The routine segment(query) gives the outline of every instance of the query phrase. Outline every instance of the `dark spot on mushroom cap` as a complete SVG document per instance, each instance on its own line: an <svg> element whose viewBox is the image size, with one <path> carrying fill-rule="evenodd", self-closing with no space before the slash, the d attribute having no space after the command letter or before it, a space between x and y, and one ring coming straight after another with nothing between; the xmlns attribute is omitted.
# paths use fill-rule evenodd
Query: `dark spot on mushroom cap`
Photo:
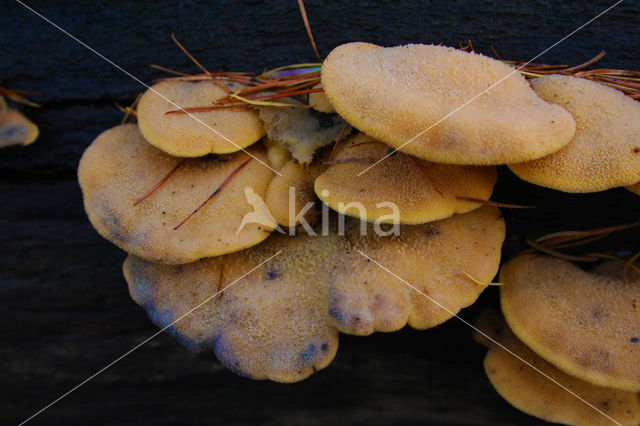
<svg viewBox="0 0 640 426"><path fill-rule="evenodd" d="M636 337L632 337L630 340L632 341L630 342L636 343L640 341L640 338Z"/></svg>
<svg viewBox="0 0 640 426"><path fill-rule="evenodd" d="M313 358L317 353L318 349L316 345L312 344L310 344L306 350L302 352L301 356L302 360L307 361Z"/></svg>
<svg viewBox="0 0 640 426"><path fill-rule="evenodd" d="M272 280L278 277L278 275L277 273L273 271L269 271L267 274L266 279L268 280Z"/></svg>

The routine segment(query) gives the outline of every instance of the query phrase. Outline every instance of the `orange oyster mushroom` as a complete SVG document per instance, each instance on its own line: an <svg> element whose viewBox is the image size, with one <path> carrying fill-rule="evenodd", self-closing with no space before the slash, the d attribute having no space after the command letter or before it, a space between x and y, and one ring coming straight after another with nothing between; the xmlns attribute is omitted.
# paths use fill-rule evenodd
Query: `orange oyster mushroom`
<svg viewBox="0 0 640 426"><path fill-rule="evenodd" d="M563 107L545 102L533 92L525 78L505 63L477 54L441 46L415 44L388 48L360 42L344 44L334 49L323 63L321 81L325 94L338 113L355 128L404 152L434 162L455 164L488 165L511 163L535 159L556 151L571 141L575 131L575 121Z"/></svg>
<svg viewBox="0 0 640 426"><path fill-rule="evenodd" d="M466 276L465 272L488 283L497 271L504 234L504 223L497 208L483 207L473 212L425 225L402 226L400 236L380 236L369 232L361 236L359 220L347 219L344 236L339 234L339 226L334 223L329 234L320 236L304 234L293 237L276 233L263 243L244 251L177 266L155 263L130 255L123 267L132 298L146 310L156 325L166 327L188 347L194 349L213 348L222 363L237 373L253 378L289 382L302 380L330 363L338 348L338 331L365 336L376 331L395 331L408 324L416 328L425 329L439 324L475 301L484 288ZM380 268L370 258L387 266L417 289L438 301L439 306Z"/></svg>
<svg viewBox="0 0 640 426"><path fill-rule="evenodd" d="M640 392L640 317L637 304L640 296L640 275L628 275L626 280L622 274L603 269L595 272L586 272L567 261L550 257L523 255L510 261L501 268L500 280L503 284L500 289L500 297L503 314L512 331L537 354L567 374L596 385L634 392Z"/></svg>
<svg viewBox="0 0 640 426"><path fill-rule="evenodd" d="M83 155L79 165L78 176L84 199L85 209L92 224L101 235L124 250L146 259L173 264L191 262L204 257L215 256L244 249L263 241L273 229L257 223L243 223L243 217L253 210L246 199L247 188L263 198L273 172L248 154L262 161L267 161L265 149L258 145L248 149L248 153L241 152L224 156L209 156L196 159L181 159L170 156L147 143L134 124L124 124L108 130L99 135ZM160 181L162 186L142 201L145 191L157 186ZM211 197L215 190L218 195L206 205L200 204ZM199 211L184 222L199 207Z"/></svg>
<svg viewBox="0 0 640 426"><path fill-rule="evenodd" d="M623 425L633 426L640 423L640 395L634 392L619 390L595 385L567 374L537 355L515 336L501 316L495 313L484 312L479 320L477 327L484 335L476 332L474 336L478 341L489 348L484 361L484 369L491 383L499 394L512 405L523 412L550 422L581 426L602 425L611 425L613 420Z"/></svg>
<svg viewBox="0 0 640 426"><path fill-rule="evenodd" d="M143 136L154 146L176 157L198 157L213 153L224 154L236 152L258 141L264 134L257 110L239 110L232 108L224 108L202 112L183 113L181 109L210 106L217 100L227 97L228 93L218 84L224 84L213 80L195 81L182 81L178 79L171 79L158 83L147 90L138 103L137 110L138 125ZM237 91L245 87L237 82L229 86L231 90Z"/></svg>
<svg viewBox="0 0 640 426"><path fill-rule="evenodd" d="M522 179L535 184L567 192L593 192L635 184L640 176L640 104L618 90L597 82L570 76L553 75L534 79L532 85L537 94L542 98L566 108L575 118L577 125L575 137L570 143L555 153L536 160L509 165L510 169Z"/></svg>
<svg viewBox="0 0 640 426"><path fill-rule="evenodd" d="M366 169L374 162L386 155L390 148L384 144L364 134L358 134L340 145L339 150L335 158L338 163L333 165L315 180L315 191L319 198L333 209L339 212L369 221L392 222L398 219L400 223L411 224L425 223L445 218L455 214L468 212L481 206L477 203L458 199L457 196L488 200L491 195L497 176L495 167L450 165L433 163L398 152L361 174ZM392 209L397 209L397 216Z"/></svg>

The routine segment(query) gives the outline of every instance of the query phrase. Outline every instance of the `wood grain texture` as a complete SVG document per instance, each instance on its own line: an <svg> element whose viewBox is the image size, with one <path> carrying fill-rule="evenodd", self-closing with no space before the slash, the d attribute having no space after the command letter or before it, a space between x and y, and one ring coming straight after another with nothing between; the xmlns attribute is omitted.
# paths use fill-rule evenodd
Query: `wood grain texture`
<svg viewBox="0 0 640 426"><path fill-rule="evenodd" d="M130 300L120 267L125 255L95 234L85 217L75 175L79 156L98 133L118 123L121 117L113 103L128 103L144 88L16 3L5 2L0 13L0 78L4 87L42 91L42 109L20 108L41 127L41 138L33 146L0 150L0 366L0 423L15 425L157 331L143 311ZM364 338L343 336L337 358L329 367L300 384L286 385L245 380L221 368L211 353L189 354L175 339L162 334L35 419L32 424L160 425L271 424L536 424L540 422L513 409L493 391L481 368L485 350L472 342L470 329L455 319L429 332L407 331ZM260 71L271 66L315 60L295 1L260 2L136 1L124 2L63 0L55 1L27 1L28 4L148 84L163 74L148 67L151 62L186 71L197 71L170 40L172 31L203 64L213 69ZM598 1L402 1L321 2L306 1L308 15L321 55L342 42L358 40L390 45L412 42L455 44L471 39L478 50L487 54L493 44L504 57L528 60L613 3ZM525 184L501 167L495 201L537 205L537 209L505 211L508 233L504 253L507 258L523 247L523 240L549 232L611 225L639 219L640 197L621 189L587 195L563 194ZM607 49L602 66L640 69L640 24L638 2L626 1L539 60L578 64ZM593 246L592 250L638 250L638 230L616 235ZM461 313L470 321L483 306L496 305L497 291L489 288L477 304Z"/></svg>

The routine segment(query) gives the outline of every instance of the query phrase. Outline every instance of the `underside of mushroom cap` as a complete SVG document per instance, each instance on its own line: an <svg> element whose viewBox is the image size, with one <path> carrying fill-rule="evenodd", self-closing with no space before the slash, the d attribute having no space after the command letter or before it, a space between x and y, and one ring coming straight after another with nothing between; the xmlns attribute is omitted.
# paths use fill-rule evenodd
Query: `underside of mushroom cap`
<svg viewBox="0 0 640 426"><path fill-rule="evenodd" d="M500 279L503 284L500 289L501 305L506 320L514 333L538 355L568 374L597 385L636 392L640 391L640 317L637 304L640 294L640 279L625 280L619 275L606 275L586 272L567 261L549 257L526 255L512 260L502 267Z"/></svg>
<svg viewBox="0 0 640 426"><path fill-rule="evenodd" d="M442 219L457 213L464 213L478 208L480 204L456 198L463 197L488 200L491 195L497 176L495 167L464 166L433 163L398 152L368 170L371 164L388 154L390 147L364 134L359 134L342 143L335 158L337 162L315 180L315 191L319 198L333 209L341 213L360 218L364 220L391 223L396 220L404 224L418 224Z"/></svg>
<svg viewBox="0 0 640 426"><path fill-rule="evenodd" d="M121 248L143 258L171 264L191 262L204 257L215 256L244 249L263 241L273 229L257 223L242 224L243 217L253 210L246 196L247 188L263 198L273 171L243 152L222 156L209 156L196 159L181 159L170 156L147 143L134 124L125 124L103 132L84 153L79 165L78 175L86 211L92 224L101 235ZM267 161L264 148L258 144L247 152L263 162ZM178 229L174 229L218 189L219 193ZM165 176L171 176L146 199L137 203L146 192L163 181Z"/></svg>
<svg viewBox="0 0 640 426"><path fill-rule="evenodd" d="M534 79L532 85L537 94L545 100L562 106L572 114L577 124L575 137L570 143L555 153L536 160L509 165L512 171L522 179L535 184L567 192L594 192L634 184L640 177L640 104L616 89L588 80L571 76L552 75Z"/></svg>
<svg viewBox="0 0 640 426"><path fill-rule="evenodd" d="M538 158L556 151L571 141L575 130L575 122L569 113L561 107L543 101L531 89L525 78L508 65L481 55L441 46L425 45L410 45L386 48L366 43L348 43L333 50L322 65L322 85L329 100L339 114L357 129L409 154L434 162L457 164L488 165L518 162Z"/></svg>
<svg viewBox="0 0 640 426"><path fill-rule="evenodd" d="M222 108L211 111L184 113L181 109L212 106L213 102L228 96L227 92L218 85L222 83L209 80L192 82L170 79L157 84L148 89L138 103L137 110L138 125L142 134L154 146L176 157L198 157L213 153L223 154L236 152L256 142L265 134L257 113L254 109L240 110L232 108ZM237 90L243 86L235 84L230 87Z"/></svg>
<svg viewBox="0 0 640 426"><path fill-rule="evenodd" d="M640 195L640 182L637 183L633 185L628 186L627 189L639 195Z"/></svg>
<svg viewBox="0 0 640 426"><path fill-rule="evenodd" d="M550 422L574 425L610 425L613 420L623 425L636 426L640 421L640 394L597 386L564 373L537 355L514 335L502 317L498 317L489 321L481 320L477 327L481 331L491 337L492 341L483 336L479 338L489 349L484 361L484 365L487 376L498 393L513 406L526 413Z"/></svg>
<svg viewBox="0 0 640 426"><path fill-rule="evenodd" d="M301 380L330 363L336 353L338 331L361 335L400 329L406 324L419 328L434 327L475 301L484 288L465 276L464 271L483 281L490 281L497 271L504 234L504 224L496 208L482 208L470 213L427 225L403 226L398 236L376 236L369 224L365 235L360 235L360 222L349 218L340 234L340 222L334 222L326 235L273 235L261 244L243 251L179 266L173 266L150 262L131 255L124 264L124 271L132 298L147 310L152 320L160 327L168 327L188 347L195 349L210 347L214 349L221 362L238 373L253 378L289 382ZM415 290L384 270L373 262L379 262L415 287ZM416 289L437 300L440 305L417 293ZM374 261L355 251L360 250Z"/></svg>

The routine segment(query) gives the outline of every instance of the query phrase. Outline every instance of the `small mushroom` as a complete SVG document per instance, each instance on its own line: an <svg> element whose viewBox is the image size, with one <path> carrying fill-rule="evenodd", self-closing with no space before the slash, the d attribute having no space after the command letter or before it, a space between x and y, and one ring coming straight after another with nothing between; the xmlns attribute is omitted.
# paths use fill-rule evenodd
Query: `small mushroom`
<svg viewBox="0 0 640 426"><path fill-rule="evenodd" d="M594 192L636 183L640 175L640 104L616 89L585 79L569 76L552 75L534 79L532 85L537 94L547 101L563 106L574 116L577 124L575 137L570 143L555 153L536 160L509 165L510 169L522 179L535 184L567 192Z"/></svg>
<svg viewBox="0 0 640 426"><path fill-rule="evenodd" d="M391 222L399 219L400 223L411 224L425 223L445 218L454 214L467 212L480 207L478 203L460 200L457 196L488 200L492 192L497 176L495 167L462 166L433 163L398 152L360 176L359 173L366 169L375 161L385 156L390 148L384 144L364 134L360 134L351 138L341 145L336 157L337 164L332 165L315 180L315 191L319 198L333 209L339 212L369 221ZM391 202L397 209L397 218L393 213L390 207ZM363 209L355 208L362 205Z"/></svg>
<svg viewBox="0 0 640 426"><path fill-rule="evenodd" d="M257 223L243 223L243 217L253 210L246 195L246 188L263 198L273 172L243 152L222 156L209 156L196 159L181 159L170 156L147 143L134 124L125 124L103 132L84 153L79 165L78 175L86 211L92 224L101 235L121 248L143 258L171 264L191 262L204 257L215 256L244 249L263 241L273 228ZM262 161L268 161L263 146L257 145L247 151ZM152 188L156 190L145 198L145 192Z"/></svg>
<svg viewBox="0 0 640 426"><path fill-rule="evenodd" d="M265 202L274 218L279 225L289 227L298 225L302 220L294 220L299 214L310 223L316 211L312 206L315 202L314 181L328 167L317 162L307 165L300 164L295 160L291 159L279 170L280 174L272 179L267 190Z"/></svg>
<svg viewBox="0 0 640 426"><path fill-rule="evenodd" d="M177 266L155 263L130 255L124 265L124 273L133 299L145 309L156 325L169 328L187 347L192 349L213 348L222 363L237 373L251 378L290 382L301 380L329 364L335 355L338 343L338 331L362 335L380 331L398 330L407 324L417 328L432 327L448 319L462 308L474 302L485 287L465 277L465 272L481 280L491 281L497 270L504 233L504 224L497 209L484 207L473 212L426 225L403 226L398 236L359 235L360 222L349 218L341 236L339 224L332 223L331 232L321 236L305 234L292 237L276 233L261 244L244 251ZM415 287L411 288L383 270L369 259L379 262ZM417 293L415 288L439 302L445 309ZM268 258L267 264L251 271ZM362 256L357 249L371 258Z"/></svg>
<svg viewBox="0 0 640 426"><path fill-rule="evenodd" d="M525 78L508 65L481 55L441 46L427 45L409 45L387 48L365 43L348 43L334 49L323 63L321 79L325 94L338 113L348 122L361 131L409 154L434 162L456 164L488 165L510 163L535 159L556 151L571 141L575 131L575 121L563 107L545 102L533 92Z"/></svg>
<svg viewBox="0 0 640 426"><path fill-rule="evenodd" d="M515 336L501 316L494 314L492 318L485 318L490 314L485 312L477 327L494 341L476 332L476 339L489 348L488 352L484 360L485 371L490 381L498 393L513 406L524 412L549 422L573 425L611 425L611 419L623 425L633 426L640 424L640 395L632 392L597 386L564 373L537 355ZM510 352L499 346L495 342L507 348Z"/></svg>
<svg viewBox="0 0 640 426"><path fill-rule="evenodd" d="M212 106L213 102L229 95L216 81L207 80L194 82L171 79L157 84L148 89L140 100L137 109L138 124L141 132L152 145L174 156L181 157L199 157L212 153L223 154L236 152L252 144L265 134L256 110L239 110L232 108L223 108L211 111L184 113L181 109ZM244 86L235 84L230 87L236 90Z"/></svg>
<svg viewBox="0 0 640 426"><path fill-rule="evenodd" d="M14 145L21 145L25 146L34 142L40 133L38 127L19 112L8 107L3 97L0 95L0 148L3 148Z"/></svg>
<svg viewBox="0 0 640 426"><path fill-rule="evenodd" d="M289 151L279 143L265 138L263 142L267 150L267 154L269 161L270 166L275 170L279 171L291 158L291 155Z"/></svg>
<svg viewBox="0 0 640 426"><path fill-rule="evenodd" d="M334 108L329 101L324 92L313 92L308 95L308 99L309 103L314 110L325 113L336 113ZM312 87L315 89L322 88L321 84L316 85Z"/></svg>
<svg viewBox="0 0 640 426"><path fill-rule="evenodd" d="M260 108L260 117L263 121L267 135L270 140L278 142L289 150L294 158L299 162L307 164L312 162L314 153L323 147L335 142L341 135L346 136L351 131L351 127L340 117L335 114L330 115L314 111L307 108L297 107L277 107L269 106ZM286 102L301 105L302 103L292 98L285 98Z"/></svg>
<svg viewBox="0 0 640 426"><path fill-rule="evenodd" d="M522 341L541 357L566 373L595 385L636 392L640 391L640 281L638 275L625 280L621 274L589 273L564 260L548 257L525 255L512 260L502 267L500 279L504 284L500 290L501 307L506 320L513 331Z"/></svg>

